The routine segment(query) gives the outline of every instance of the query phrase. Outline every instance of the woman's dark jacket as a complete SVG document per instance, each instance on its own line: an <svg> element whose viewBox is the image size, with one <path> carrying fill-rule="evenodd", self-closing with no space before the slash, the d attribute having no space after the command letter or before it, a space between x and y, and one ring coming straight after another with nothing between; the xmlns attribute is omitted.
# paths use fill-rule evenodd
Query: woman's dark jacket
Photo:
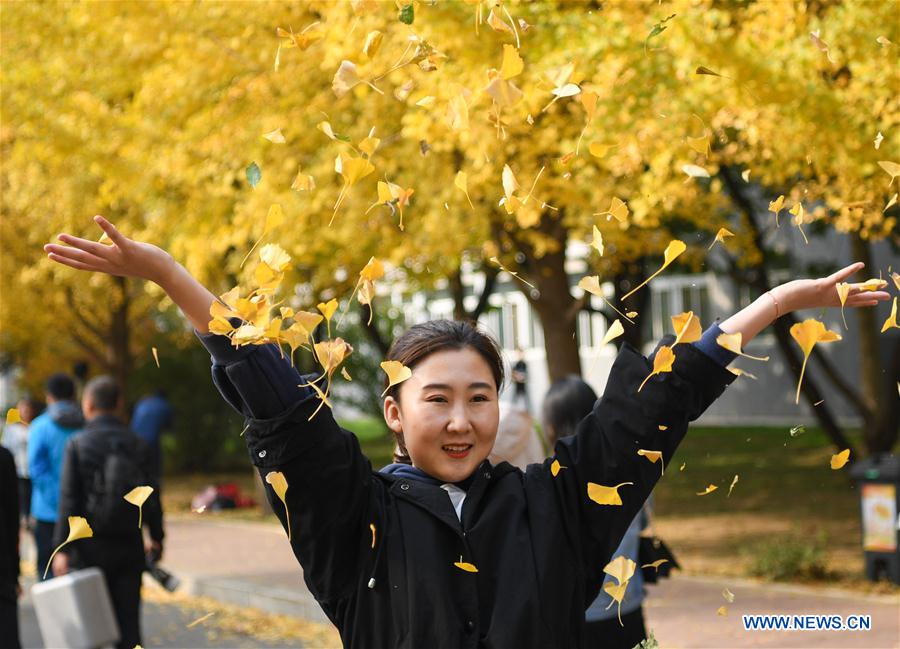
<svg viewBox="0 0 900 649"><path fill-rule="evenodd" d="M262 476L277 470L285 475L292 544L307 586L339 630L345 647L581 647L585 609L598 593L606 566L629 524L661 475L660 466L636 454L639 449L661 451L667 464L689 427L736 377L722 365L691 344L676 345L673 371L651 378L638 394L638 387L652 370L652 363L628 344L622 345L601 398L573 436L557 442L554 457L521 471L504 462L494 467L486 460L476 471L468 487L460 522L444 489L408 477L374 472L353 434L338 427L328 406L308 421L320 402L309 390L295 387L304 382L274 346L247 346L235 350L224 336L199 336L213 355L213 380L225 399L248 419L245 437L252 460ZM588 498L587 482L619 487L623 505L598 505ZM268 486L269 500L284 526L286 509ZM468 572L453 565L461 561L475 565L477 572ZM550 468L554 458L564 467L554 477Z"/></svg>

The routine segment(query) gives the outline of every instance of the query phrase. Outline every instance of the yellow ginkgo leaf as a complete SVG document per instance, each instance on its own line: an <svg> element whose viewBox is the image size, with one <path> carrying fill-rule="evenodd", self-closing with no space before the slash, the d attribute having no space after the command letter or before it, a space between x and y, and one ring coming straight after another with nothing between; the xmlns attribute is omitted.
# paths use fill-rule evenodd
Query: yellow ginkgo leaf
<svg viewBox="0 0 900 649"><path fill-rule="evenodd" d="M430 107L435 103L436 99L434 96L425 96L415 102L415 106L426 107Z"/></svg>
<svg viewBox="0 0 900 649"><path fill-rule="evenodd" d="M592 235L591 247L595 248L598 252L600 256L603 256L604 250L604 246L602 236L602 234L596 226L593 226Z"/></svg>
<svg viewBox="0 0 900 649"><path fill-rule="evenodd" d="M289 541L291 538L291 531L289 514L289 510L286 501L286 493L288 489L288 484L283 473L279 471L273 471L266 474L265 479L268 484L272 486L273 490L282 502L285 508L285 515Z"/></svg>
<svg viewBox="0 0 900 649"><path fill-rule="evenodd" d="M621 223L625 222L629 213L629 209L626 203L617 197L613 197L608 211L595 213L595 215L607 215L607 220L614 218Z"/></svg>
<svg viewBox="0 0 900 649"><path fill-rule="evenodd" d="M291 185L291 189L297 191L311 191L316 188L314 176L303 173L302 169L299 169Z"/></svg>
<svg viewBox="0 0 900 649"><path fill-rule="evenodd" d="M583 290L599 297L611 308L617 313L633 324L632 318L638 314L631 312L628 314L624 314L606 299L599 280L599 276L584 276L578 282L577 286Z"/></svg>
<svg viewBox="0 0 900 649"><path fill-rule="evenodd" d="M675 331L676 337L672 347L680 343L691 343L700 340L702 333L702 327L699 319L691 310L671 317L672 324Z"/></svg>
<svg viewBox="0 0 900 649"><path fill-rule="evenodd" d="M568 467L561 465L559 461L555 459L551 464L550 469L552 476L556 477L561 470Z"/></svg>
<svg viewBox="0 0 900 649"><path fill-rule="evenodd" d="M138 486L127 493L123 498L128 502L138 507L139 511L138 529L142 529L142 506L147 499L154 491L152 487L148 486Z"/></svg>
<svg viewBox="0 0 900 649"><path fill-rule="evenodd" d="M825 54L829 62L834 63L836 62L829 51L829 46L819 36L821 30L817 30L809 33L810 39L817 48Z"/></svg>
<svg viewBox="0 0 900 649"><path fill-rule="evenodd" d="M900 198L900 193L894 193L890 198L887 204L883 207L882 213L884 213L893 206L898 203L898 198Z"/></svg>
<svg viewBox="0 0 900 649"><path fill-rule="evenodd" d="M372 59L379 49L383 40L383 33L378 30L372 30L366 37L362 50L364 56L368 59Z"/></svg>
<svg viewBox="0 0 900 649"><path fill-rule="evenodd" d="M317 343L313 347L318 361L323 368L326 374L330 376L338 367L352 352L353 348L339 337L338 338Z"/></svg>
<svg viewBox="0 0 900 649"><path fill-rule="evenodd" d="M9 425L21 422L22 421L20 413L17 408L11 408L7 411L6 418L6 424Z"/></svg>
<svg viewBox="0 0 900 649"><path fill-rule="evenodd" d="M478 569L471 563L461 561L463 560L461 555L458 562L454 562L454 566L464 571L472 573L477 573Z"/></svg>
<svg viewBox="0 0 900 649"><path fill-rule="evenodd" d="M152 347L151 350L152 355L155 361L157 368L160 368L159 358L158 355L158 351L156 347Z"/></svg>
<svg viewBox="0 0 900 649"><path fill-rule="evenodd" d="M798 228L806 244L809 243L802 226L804 222L804 216L805 212L803 206L799 201L788 211L794 216L793 222Z"/></svg>
<svg viewBox="0 0 900 649"><path fill-rule="evenodd" d="M375 522L371 523L369 527L372 535L371 548L374 549L376 544L376 527L374 523Z"/></svg>
<svg viewBox="0 0 900 649"><path fill-rule="evenodd" d="M300 32L296 34L291 31L287 31L279 27L276 30L276 35L287 40L282 44L286 48L297 48L301 50L305 50L316 41L324 38L324 34L321 30L315 28L319 25L318 21L307 26Z"/></svg>
<svg viewBox="0 0 900 649"><path fill-rule="evenodd" d="M504 44L503 49L503 59L500 71L501 79L508 80L520 74L524 67L524 63L517 49L513 46L509 44Z"/></svg>
<svg viewBox="0 0 900 649"><path fill-rule="evenodd" d="M601 343L601 347L604 346L614 339L624 334L624 328L620 320L616 319L608 329Z"/></svg>
<svg viewBox="0 0 900 649"><path fill-rule="evenodd" d="M653 568L658 571L659 566L663 564L668 562L668 559L661 559L645 564L641 565L641 569L648 568Z"/></svg>
<svg viewBox="0 0 900 649"><path fill-rule="evenodd" d="M358 146L359 150L366 154L370 158L373 156L381 140L371 135L361 140Z"/></svg>
<svg viewBox="0 0 900 649"><path fill-rule="evenodd" d="M727 606L723 605L718 608L716 612L717 616L727 616L728 611Z"/></svg>
<svg viewBox="0 0 900 649"><path fill-rule="evenodd" d="M618 146L617 144L606 144L598 142L591 142L588 148L590 154L598 158L604 158L610 150Z"/></svg>
<svg viewBox="0 0 900 649"><path fill-rule="evenodd" d="M619 555L606 564L603 571L615 579L619 584L623 584L629 581L633 576L636 570L637 565L634 561L623 555Z"/></svg>
<svg viewBox="0 0 900 649"><path fill-rule="evenodd" d="M682 170L688 177L693 178L711 178L710 174L705 168L695 165L691 164L687 164L682 166Z"/></svg>
<svg viewBox="0 0 900 649"><path fill-rule="evenodd" d="M747 169L742 172L741 176L745 183L749 183L750 179L751 171L750 169Z"/></svg>
<svg viewBox="0 0 900 649"><path fill-rule="evenodd" d="M725 228L720 228L717 233L714 240L710 245L708 249L711 249L713 245L718 242L722 242L724 246L724 238L736 235Z"/></svg>
<svg viewBox="0 0 900 649"><path fill-rule="evenodd" d="M845 466L849 460L850 454L850 449L846 449L836 454L832 455L830 462L831 470L838 470Z"/></svg>
<svg viewBox="0 0 900 649"><path fill-rule="evenodd" d="M464 131L469 129L469 119L468 104L463 93L461 92L452 97L449 101L448 106L448 119L450 128L454 130Z"/></svg>
<svg viewBox="0 0 900 649"><path fill-rule="evenodd" d="M643 282L623 296L620 300L624 300L649 282L659 274L679 256L686 250L686 245L683 241L675 239L670 242L664 252L664 261L660 269L655 272Z"/></svg>
<svg viewBox="0 0 900 649"><path fill-rule="evenodd" d="M348 381L352 381L352 378L345 367L341 367L341 375L344 379Z"/></svg>
<svg viewBox="0 0 900 649"><path fill-rule="evenodd" d="M334 206L331 220L329 222L329 226L331 225L337 212L345 199L350 188L359 180L374 172L375 168L368 159L360 157L353 157L344 153L340 153L335 161L335 171L342 176L344 182Z"/></svg>
<svg viewBox="0 0 900 649"><path fill-rule="evenodd" d="M668 426L664 425L658 425L658 429L661 431L664 431L668 429Z"/></svg>
<svg viewBox="0 0 900 649"><path fill-rule="evenodd" d="M697 492L696 495L701 496L706 495L718 489L717 485L709 484L705 490L701 492Z"/></svg>
<svg viewBox="0 0 900 649"><path fill-rule="evenodd" d="M738 474L736 474L733 479L731 483L726 497L730 497L731 494L734 487L735 487L739 480L739 478Z"/></svg>
<svg viewBox="0 0 900 649"><path fill-rule="evenodd" d="M90 538L93 536L93 532L88 522L85 518L78 516L68 516L69 533L67 539L54 550L49 559L45 568L44 575L45 580L54 557L60 550L64 546L69 543L79 539Z"/></svg>
<svg viewBox="0 0 900 649"><path fill-rule="evenodd" d="M674 353L671 347L667 346L661 346L658 350L654 358L652 371L644 380L638 388L638 392L640 392L649 379L655 375L667 372L671 372L675 357Z"/></svg>
<svg viewBox="0 0 900 649"><path fill-rule="evenodd" d="M369 281L375 281L382 278L384 275L384 268L382 263L374 257L371 257L361 272L359 273L362 278Z"/></svg>
<svg viewBox="0 0 900 649"><path fill-rule="evenodd" d="M874 278L866 280L865 282L857 284L857 288L861 291L868 292L881 290L887 286L887 281L882 279Z"/></svg>
<svg viewBox="0 0 900 649"><path fill-rule="evenodd" d="M356 66L352 61L346 60L342 60L332 80L332 90L338 98L342 97L362 81L358 74Z"/></svg>
<svg viewBox="0 0 900 649"><path fill-rule="evenodd" d="M664 475L664 462L662 462L662 451L657 451L641 449L637 450L637 455L642 456L649 460L650 462L655 463L659 461L661 465L661 475Z"/></svg>
<svg viewBox="0 0 900 649"><path fill-rule="evenodd" d="M899 289L900 291L900 273L895 272L891 272L890 274L893 282L898 291Z"/></svg>
<svg viewBox="0 0 900 649"><path fill-rule="evenodd" d="M884 333L886 331L891 328L898 328L897 317L897 297L893 297L892 306L890 314L883 324L880 333Z"/></svg>
<svg viewBox="0 0 900 649"><path fill-rule="evenodd" d="M725 600L729 603L733 603L735 598L734 594L727 588L723 588L722 595Z"/></svg>
<svg viewBox="0 0 900 649"><path fill-rule="evenodd" d="M818 343L824 343L842 340L841 336L835 332L826 329L825 325L819 321L814 319L808 319L800 323L795 323L790 330L791 335L800 346L804 354L804 359L802 365L795 398L795 403L799 404L799 396L806 365L813 348Z"/></svg>
<svg viewBox="0 0 900 649"><path fill-rule="evenodd" d="M725 368L736 376L740 377L741 376L745 376L756 381L757 377L756 376L746 371L739 368L733 368L729 367Z"/></svg>
<svg viewBox="0 0 900 649"><path fill-rule="evenodd" d="M605 486L591 482L587 482L587 496L594 502L601 505L614 505L619 506L623 504L620 496L617 490L622 486L633 485L633 482L625 482L611 487Z"/></svg>
<svg viewBox="0 0 900 649"><path fill-rule="evenodd" d="M271 142L276 143L285 143L286 139L282 133L280 127L270 132L263 134L263 138Z"/></svg>
<svg viewBox="0 0 900 649"><path fill-rule="evenodd" d="M886 172L891 176L891 180L888 186L892 185L894 179L898 176L900 176L900 164L890 161L878 161L878 165Z"/></svg>
<svg viewBox="0 0 900 649"><path fill-rule="evenodd" d="M780 195L775 201L771 201L768 207L769 211L773 211L775 213L776 221L776 227L778 227L778 216L784 205L785 199L784 195Z"/></svg>
<svg viewBox="0 0 900 649"><path fill-rule="evenodd" d="M708 156L710 149L710 140L708 135L704 135L699 137L691 137L689 135L686 139L690 148L704 156Z"/></svg>
<svg viewBox="0 0 900 649"><path fill-rule="evenodd" d="M98 243L101 243L108 246L112 246L113 244L112 240L109 237L105 231L98 240Z"/></svg>
<svg viewBox="0 0 900 649"><path fill-rule="evenodd" d="M848 328L846 322L844 314L844 308L846 300L849 295L850 291L852 287L849 283L838 283L836 286L841 306L841 312L843 323L846 330Z"/></svg>
<svg viewBox="0 0 900 649"><path fill-rule="evenodd" d="M464 193L469 204L470 208L474 210L474 206L469 196L467 188L467 173L461 170L456 174L454 181L454 185Z"/></svg>
<svg viewBox="0 0 900 649"><path fill-rule="evenodd" d="M390 388L408 379L412 376L412 370L398 361L392 360L381 362L380 366L384 370L388 377L388 384L381 396L383 397Z"/></svg>
<svg viewBox="0 0 900 649"><path fill-rule="evenodd" d="M291 258L289 254L285 252L283 248L277 244L267 244L260 249L260 257L261 261L274 271L281 272L287 269L290 264Z"/></svg>
<svg viewBox="0 0 900 649"><path fill-rule="evenodd" d="M326 321L330 321L333 315L338 307L338 303L337 299L333 298L326 303L320 303L316 306L324 316Z"/></svg>
<svg viewBox="0 0 900 649"><path fill-rule="evenodd" d="M733 334L722 333L717 337L716 341L720 346L737 355L745 357L750 359L762 361L768 361L770 356L758 357L742 353L742 335L740 331Z"/></svg>

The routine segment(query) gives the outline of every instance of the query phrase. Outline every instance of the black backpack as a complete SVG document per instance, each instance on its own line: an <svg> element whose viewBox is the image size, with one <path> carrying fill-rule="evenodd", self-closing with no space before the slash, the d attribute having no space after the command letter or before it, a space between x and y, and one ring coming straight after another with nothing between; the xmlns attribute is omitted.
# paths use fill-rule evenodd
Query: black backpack
<svg viewBox="0 0 900 649"><path fill-rule="evenodd" d="M124 534L136 531L139 513L137 507L124 500L124 496L136 487L148 484L146 477L123 440L114 439L89 482L86 497L86 517L95 533L110 534Z"/></svg>

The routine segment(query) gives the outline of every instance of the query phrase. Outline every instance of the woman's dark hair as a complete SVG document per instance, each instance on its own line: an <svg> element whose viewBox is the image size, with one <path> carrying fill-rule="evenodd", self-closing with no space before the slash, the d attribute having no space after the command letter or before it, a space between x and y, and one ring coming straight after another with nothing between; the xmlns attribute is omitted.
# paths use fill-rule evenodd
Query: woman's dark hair
<svg viewBox="0 0 900 649"><path fill-rule="evenodd" d="M480 354L491 370L499 394L503 384L505 373L500 349L492 337L478 329L476 324L468 321L432 320L411 327L397 338L390 347L386 359L397 361L412 369L431 354L446 350L458 350L470 348ZM394 433L398 448L394 455L395 462L411 464L401 434ZM387 396L391 396L399 403L400 384L387 389ZM386 378L385 388L388 382Z"/></svg>
<svg viewBox="0 0 900 649"><path fill-rule="evenodd" d="M598 397L589 384L584 381L578 376L573 374L558 380L552 384L545 396L542 407L542 417L546 437L551 446L559 439L575 434L578 423L591 412Z"/></svg>

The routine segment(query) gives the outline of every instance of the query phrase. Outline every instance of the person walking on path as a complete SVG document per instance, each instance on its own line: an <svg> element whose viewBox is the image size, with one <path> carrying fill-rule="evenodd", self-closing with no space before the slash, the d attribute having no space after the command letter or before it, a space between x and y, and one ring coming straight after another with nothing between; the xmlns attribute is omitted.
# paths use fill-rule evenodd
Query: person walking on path
<svg viewBox="0 0 900 649"><path fill-rule="evenodd" d="M27 527L31 498L31 483L28 464L28 450L29 426L32 421L39 413L39 406L32 398L24 397L17 402L16 409L19 413L20 421L6 425L0 443L12 453L15 463L18 480L19 510L23 527Z"/></svg>
<svg viewBox="0 0 900 649"><path fill-rule="evenodd" d="M530 413L531 406L527 383L528 383L528 367L524 357L523 351L517 347L516 350L516 360L512 367L512 379L514 390L512 404L517 405L520 399L524 402L524 407L525 411Z"/></svg>
<svg viewBox="0 0 900 649"><path fill-rule="evenodd" d="M163 529L162 512L151 469L149 448L145 442L125 426L116 414L121 410L122 402L118 386L112 377L100 376L89 381L85 387L82 404L87 423L83 431L73 436L66 447L60 487L60 517L55 529L54 546L62 545L69 532L67 521L69 516L81 516L87 519L93 530L93 536L67 546L54 557L52 569L55 576L66 574L71 568L99 567L103 573L112 602L120 632L119 648L130 649L141 643L140 622L140 586L145 564L145 548L141 522L148 528L151 541L146 550L158 557L162 555ZM143 505L142 513L122 497L140 485L155 488Z"/></svg>
<svg viewBox="0 0 900 649"><path fill-rule="evenodd" d="M18 600L21 590L19 584L19 536L20 532L16 469L13 457L9 450L0 445L0 628L2 632L2 646L16 649L20 646L18 623Z"/></svg>
<svg viewBox="0 0 900 649"><path fill-rule="evenodd" d="M53 549L52 541L54 528L58 519L59 485L63 457L67 440L81 428L84 422L81 410L74 400L75 388L73 380L62 372L48 377L45 387L48 406L46 411L31 422L28 451L28 463L32 486L31 514L34 521L34 535L40 579L44 579L43 568L48 562Z"/></svg>
<svg viewBox="0 0 900 649"><path fill-rule="evenodd" d="M353 434L340 428L308 383L319 376L301 376L275 343L235 347L228 337L209 332L210 308L219 300L161 248L127 238L103 217L95 217L111 245L63 234L59 243L44 246L51 260L75 268L155 281L188 318L213 358L213 379L224 399L247 418L243 439L261 476L269 478L268 497L285 530L311 593L339 630L346 647L583 647L584 609L598 595L604 571L629 526L660 477L660 467L636 454L635 449L656 449L669 462L689 427L736 378L713 351L720 333L740 333L746 344L780 315L793 310L841 305L835 287L864 265L856 263L825 278L797 280L775 287L738 313L709 328L698 341L677 346L670 370L650 378L657 353L671 354L675 337L666 336L649 359L624 342L613 365L603 394L572 436L558 440L553 457L523 472L505 462L494 466L487 459L497 433L499 392L503 385L503 362L495 341L470 323L441 320L414 325L395 340L386 356L412 370L410 378L388 387L382 413L398 444L400 461L375 473ZM872 306L891 297L884 291L867 292L853 284L844 307ZM602 505L621 488L618 506Z"/></svg>
<svg viewBox="0 0 900 649"><path fill-rule="evenodd" d="M140 437L147 443L150 450L150 458L151 468L157 484L161 483L162 473L162 462L161 439L163 432L171 427L173 422L173 410L168 400L164 389L159 389L154 393L141 398L135 406L129 426Z"/></svg>

